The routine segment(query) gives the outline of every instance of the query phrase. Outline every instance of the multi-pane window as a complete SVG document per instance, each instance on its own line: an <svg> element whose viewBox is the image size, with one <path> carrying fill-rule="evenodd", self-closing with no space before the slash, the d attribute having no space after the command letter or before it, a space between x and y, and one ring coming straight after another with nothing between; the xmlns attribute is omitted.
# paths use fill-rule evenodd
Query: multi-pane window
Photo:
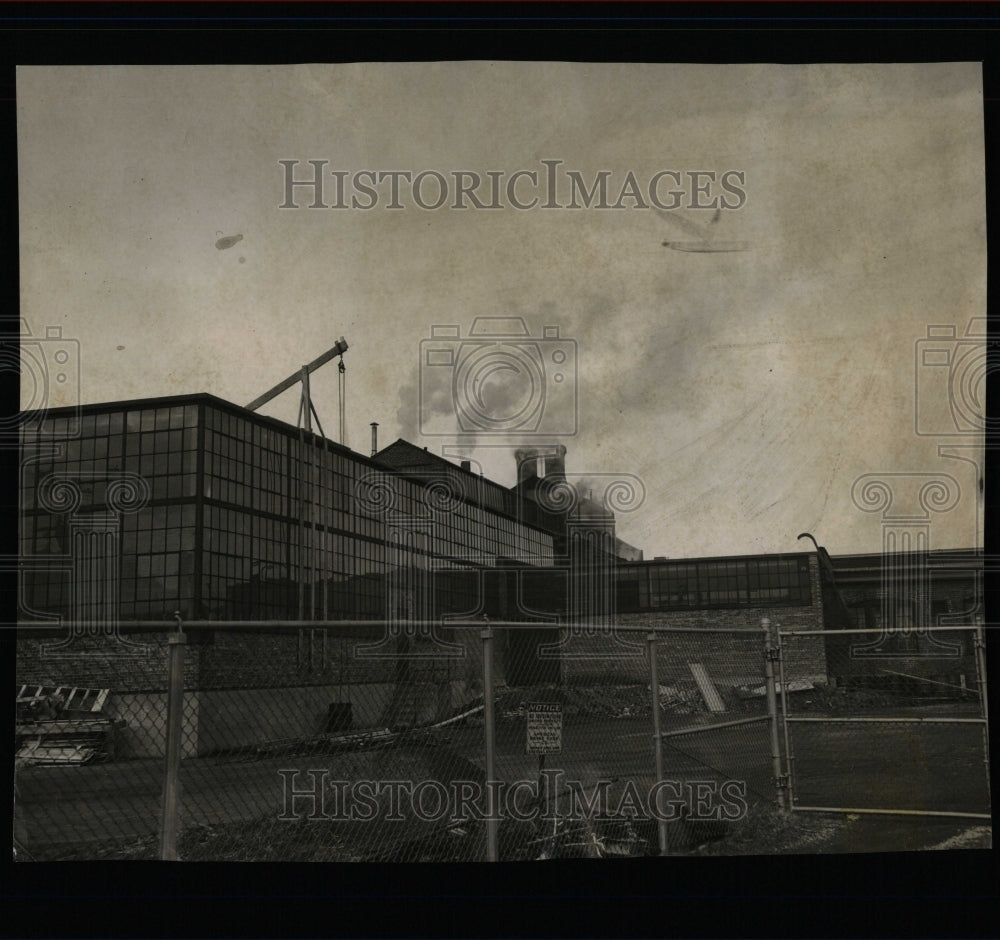
<svg viewBox="0 0 1000 940"><path fill-rule="evenodd" d="M56 414L26 426L22 438L21 551L36 560L22 583L22 604L33 609L60 613L69 618L82 613L74 610L68 588L74 566L86 570L88 579L107 582L101 596L117 588L117 615L125 619L169 618L175 610L191 611L195 595L194 574L198 404L182 403L84 413L77 422ZM74 490L76 498L64 506L53 500L53 484L62 485L62 494ZM96 542L87 533L104 532L100 559L88 556ZM131 493L145 496L145 505L130 504L128 492L139 476L142 482ZM111 485L129 483L112 498Z"/></svg>
<svg viewBox="0 0 1000 940"><path fill-rule="evenodd" d="M508 490L466 474L460 477L465 492L443 508L435 503L425 481L381 470L362 457L288 427L203 400L114 406L84 414L78 428L70 418L55 414L24 430L20 537L22 554L60 559L59 563L39 564L24 582L23 603L35 610L68 613L73 533L88 512L112 517L117 558L109 560L109 584L118 584L122 619L170 618L175 609L190 617L256 619L384 616L389 606L426 612L428 596L439 609L472 609L470 578L439 579L441 570L466 571L494 566L500 557L542 567L553 563L553 536L514 518L515 503ZM148 501L140 510L118 513L107 506L107 484L125 474L140 475L148 490ZM362 511L362 482L380 476L396 495L395 508L389 515ZM42 504L40 491L56 477L72 479L82 495L78 504L62 512ZM393 532L401 520L410 526L402 543Z"/></svg>
<svg viewBox="0 0 1000 940"><path fill-rule="evenodd" d="M446 567L493 566L499 557L515 557L527 564L552 565L552 536L484 508L475 501L489 490L476 478L463 479L456 491L467 498L439 506L432 497L435 482L381 470L327 442L207 406L205 432L203 605L211 617L314 619L429 614L428 597L437 609L467 607L468 581L439 590L437 572ZM393 491L391 511L372 511L366 504L366 488L375 485Z"/></svg>
<svg viewBox="0 0 1000 940"><path fill-rule="evenodd" d="M797 555L783 558L742 558L718 560L669 561L657 563L619 563L617 573L619 606L623 611L656 609L673 610L791 605L806 606L812 603L808 555Z"/></svg>

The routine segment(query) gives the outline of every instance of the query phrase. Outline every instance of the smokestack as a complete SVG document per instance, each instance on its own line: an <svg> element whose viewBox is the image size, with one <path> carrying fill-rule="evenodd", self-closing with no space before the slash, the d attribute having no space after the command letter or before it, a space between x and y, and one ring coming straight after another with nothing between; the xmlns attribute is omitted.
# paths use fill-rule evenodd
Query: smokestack
<svg viewBox="0 0 1000 940"><path fill-rule="evenodd" d="M377 434L378 422L371 422L371 456L375 456L378 450L377 441Z"/></svg>
<svg viewBox="0 0 1000 940"><path fill-rule="evenodd" d="M565 468L565 459L567 448L561 444L551 446L551 449L556 452L553 454L547 454L544 458L544 477L560 481L565 481L566 477Z"/></svg>
<svg viewBox="0 0 1000 940"><path fill-rule="evenodd" d="M538 475L538 450L534 448L519 448L515 450L515 458L517 463L518 475L518 484L520 485L536 479Z"/></svg>

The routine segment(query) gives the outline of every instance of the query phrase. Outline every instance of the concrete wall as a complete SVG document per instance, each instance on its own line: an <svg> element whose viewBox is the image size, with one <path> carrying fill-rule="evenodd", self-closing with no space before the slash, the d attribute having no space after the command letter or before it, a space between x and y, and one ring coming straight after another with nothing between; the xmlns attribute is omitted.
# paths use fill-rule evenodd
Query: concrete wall
<svg viewBox="0 0 1000 940"><path fill-rule="evenodd" d="M269 742L311 737L325 732L330 703L349 702L352 707L352 730L381 728L398 687L391 683L366 684L287 687L269 690L203 690L186 696L196 700L199 719L197 729L198 753L203 755L222 750L259 745ZM460 708L476 696L464 680L442 683L415 683L411 687L414 721L418 724L429 724Z"/></svg>
<svg viewBox="0 0 1000 940"><path fill-rule="evenodd" d="M348 685L398 681L404 675L422 674L436 682L465 678L471 663L481 663L481 642L478 630L446 630L440 639L456 646L457 650L438 649L431 640L420 638L412 640L406 657L400 657L396 638L387 638L378 624L373 623L373 631L303 630L279 633L274 632L215 630L200 649L200 663L195 682L201 688L270 688L284 686L343 684Z"/></svg>
<svg viewBox="0 0 1000 940"><path fill-rule="evenodd" d="M264 744L268 742L309 737L325 732L330 703L346 701L352 703L353 729L378 727L393 692L392 684L366 684L342 688L336 685L314 685L265 690L204 690L188 695L197 697L200 720L198 730L198 754L208 754L216 751Z"/></svg>
<svg viewBox="0 0 1000 940"><path fill-rule="evenodd" d="M146 692L132 693L114 693L109 699L104 711L109 717L124 720L124 726L116 733L117 757L121 759L163 756L166 750L167 696L166 692ZM199 702L197 694L185 695L182 722L181 757L195 757L199 752Z"/></svg>

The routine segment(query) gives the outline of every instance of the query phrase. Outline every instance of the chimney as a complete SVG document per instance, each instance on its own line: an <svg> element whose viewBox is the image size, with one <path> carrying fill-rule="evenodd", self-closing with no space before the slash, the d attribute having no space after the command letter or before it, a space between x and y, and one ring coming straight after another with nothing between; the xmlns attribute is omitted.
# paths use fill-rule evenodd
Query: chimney
<svg viewBox="0 0 1000 940"><path fill-rule="evenodd" d="M371 456L375 456L378 450L377 441L377 434L378 422L371 422Z"/></svg>
<svg viewBox="0 0 1000 940"><path fill-rule="evenodd" d="M538 473L538 450L534 448L517 448L515 452L518 474L518 485L537 479Z"/></svg>
<svg viewBox="0 0 1000 940"><path fill-rule="evenodd" d="M467 459L463 459L460 464L462 470L467 472L471 472L471 461Z"/></svg>
<svg viewBox="0 0 1000 940"><path fill-rule="evenodd" d="M560 444L554 445L549 449L556 451L554 454L547 454L544 458L544 477L551 478L564 481L566 479L565 468L565 463L566 449L565 445Z"/></svg>

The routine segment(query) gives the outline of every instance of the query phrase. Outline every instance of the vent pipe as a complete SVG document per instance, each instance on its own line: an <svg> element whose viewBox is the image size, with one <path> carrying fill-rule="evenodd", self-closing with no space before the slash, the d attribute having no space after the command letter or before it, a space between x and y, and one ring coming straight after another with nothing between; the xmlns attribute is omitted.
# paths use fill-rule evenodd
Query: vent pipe
<svg viewBox="0 0 1000 940"><path fill-rule="evenodd" d="M378 451L377 440L377 434L378 422L371 422L371 456L374 457Z"/></svg>

